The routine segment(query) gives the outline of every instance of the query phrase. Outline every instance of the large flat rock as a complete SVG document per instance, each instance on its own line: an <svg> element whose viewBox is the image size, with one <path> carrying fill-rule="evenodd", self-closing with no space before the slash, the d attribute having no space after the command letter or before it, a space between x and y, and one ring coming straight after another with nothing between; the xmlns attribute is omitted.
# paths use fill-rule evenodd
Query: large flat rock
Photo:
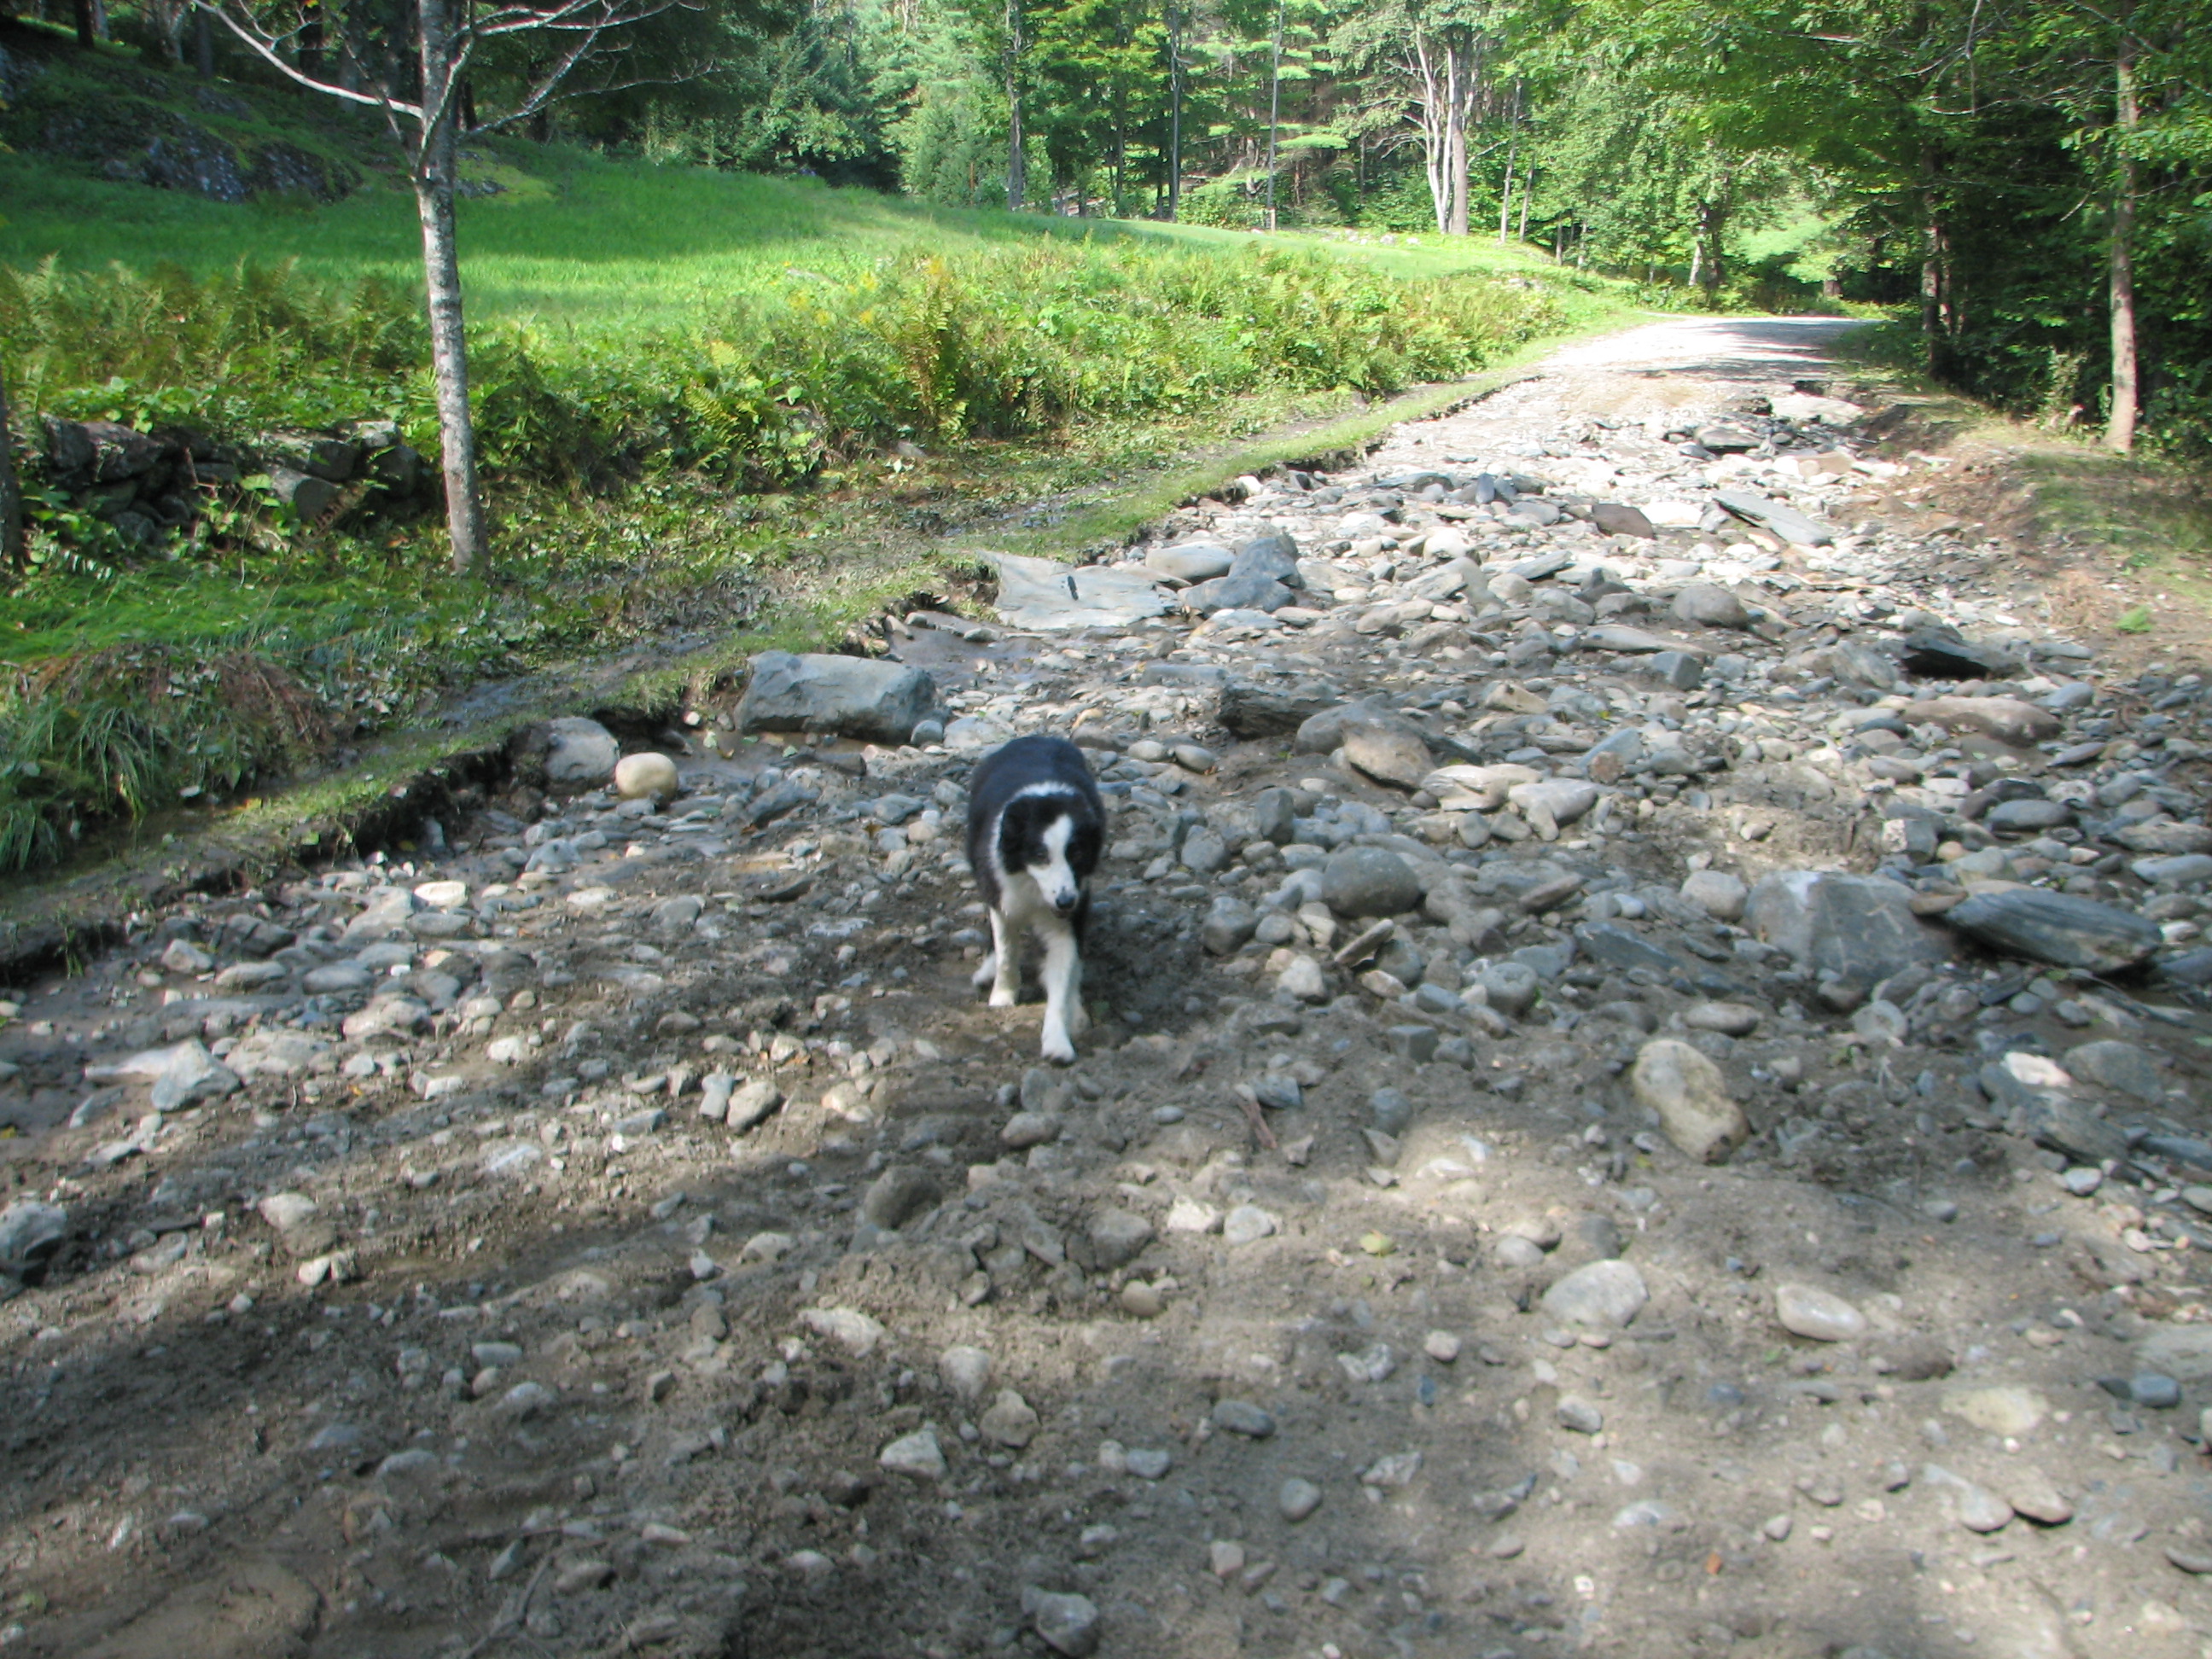
<svg viewBox="0 0 2212 1659"><path fill-rule="evenodd" d="M1791 544L1820 546L1833 544L1837 532L1832 526L1814 519L1790 506L1749 490L1718 490L1713 499L1724 511L1766 530Z"/></svg>
<svg viewBox="0 0 2212 1659"><path fill-rule="evenodd" d="M1907 968L1937 962L1949 954L1943 937L1921 922L1910 908L1911 890L1883 878L1796 870L1767 875L1753 888L1747 902L1747 919L1756 937L1788 952L1801 969L1869 986Z"/></svg>
<svg viewBox="0 0 2212 1659"><path fill-rule="evenodd" d="M1000 620L1011 627L1034 631L1059 631L1087 629L1121 629L1166 612L1170 605L1164 592L1142 567L1070 566L1043 559L1000 553L988 556L999 572L1000 591L996 606Z"/></svg>

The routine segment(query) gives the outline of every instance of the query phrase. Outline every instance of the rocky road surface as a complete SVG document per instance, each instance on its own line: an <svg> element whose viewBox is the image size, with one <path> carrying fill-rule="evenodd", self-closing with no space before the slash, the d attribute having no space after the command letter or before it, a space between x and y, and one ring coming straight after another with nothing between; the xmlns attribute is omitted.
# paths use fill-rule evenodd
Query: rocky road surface
<svg viewBox="0 0 2212 1659"><path fill-rule="evenodd" d="M2051 548L1976 534L1946 504L1990 489L1828 376L1819 324L1680 325L1559 362L1332 476L1285 472L1182 512L1116 565L1066 574L1091 628L1042 633L939 613L884 620L884 657L765 664L743 705L699 705L670 765L594 726L563 722L398 854L148 916L132 945L20 994L4 1027L0 1649L66 1656L1039 1655L1516 1659L1545 1655L2193 1656L2212 1651L2212 1503L2200 1409L2212 1404L2212 1126L2204 1106L2207 688L2198 674L2054 629ZM989 744L1035 729L1088 744L1116 813L1088 961L1094 1025L1072 1068L1039 1066L1036 1006L989 1011L968 982L984 937L957 851L963 776ZM1009 606L1051 625L1057 592L1008 568Z"/></svg>

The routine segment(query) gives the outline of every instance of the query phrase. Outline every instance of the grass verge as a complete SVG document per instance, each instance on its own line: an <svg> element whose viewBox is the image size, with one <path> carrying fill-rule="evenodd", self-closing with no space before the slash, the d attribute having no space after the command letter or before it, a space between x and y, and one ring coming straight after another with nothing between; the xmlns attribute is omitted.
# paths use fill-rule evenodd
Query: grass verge
<svg viewBox="0 0 2212 1659"><path fill-rule="evenodd" d="M2117 455L2092 439L2003 414L1932 380L1922 368L1917 314L1893 314L1882 325L1853 331L1835 346L1838 361L1864 383L1879 386L1911 408L1910 441L1923 448L1982 451L2000 457L2008 483L2027 492L2032 532L2045 544L2070 544L2085 560L2046 586L2053 621L2133 659L2177 652L2199 659L2212 639L2212 484L2200 470L2153 454Z"/></svg>

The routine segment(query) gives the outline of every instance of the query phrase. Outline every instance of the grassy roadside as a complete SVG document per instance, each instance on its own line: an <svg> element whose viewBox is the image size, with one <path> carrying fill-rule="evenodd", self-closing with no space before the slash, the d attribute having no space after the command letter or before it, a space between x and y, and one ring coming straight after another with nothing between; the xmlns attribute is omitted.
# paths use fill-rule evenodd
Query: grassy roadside
<svg viewBox="0 0 2212 1659"><path fill-rule="evenodd" d="M2201 661L2212 647L2212 481L2201 468L2153 453L2117 456L2092 438L2007 416L1931 380L1920 368L1915 319L1898 318L1880 327L1856 331L1837 343L1837 358L1861 383L1880 386L1913 411L1908 430L1913 445L1934 451L1996 458L2011 489L2016 529L2075 549L2080 558L2046 592L2054 621L2130 660L2175 653Z"/></svg>

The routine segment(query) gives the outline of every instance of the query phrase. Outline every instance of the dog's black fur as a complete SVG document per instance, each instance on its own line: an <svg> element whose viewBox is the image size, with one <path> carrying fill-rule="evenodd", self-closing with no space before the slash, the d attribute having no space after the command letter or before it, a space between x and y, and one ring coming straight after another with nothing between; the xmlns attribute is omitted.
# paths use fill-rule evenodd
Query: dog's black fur
<svg viewBox="0 0 2212 1659"><path fill-rule="evenodd" d="M1012 873L1048 861L1042 831L1054 819L1066 815L1074 820L1066 859L1079 882L1095 873L1102 848L1104 807L1088 764L1079 746L1059 738L1034 736L1012 739L980 763L970 780L965 849L986 902L996 910L1003 907L1001 872ZM1087 886L1070 917L1079 933L1089 911ZM996 860L991 859L994 822Z"/></svg>
<svg viewBox="0 0 2212 1659"><path fill-rule="evenodd" d="M1048 1005L1042 1048L1048 1059L1073 1060L1071 1036L1082 1028L1079 950L1089 913L1088 881L1100 860L1105 821L1104 805L1081 750L1063 738L1033 736L1014 739L982 760L970 780L966 845L971 870L991 913L994 948L975 976L978 985L991 981L993 1006L1012 1006L1019 983L1017 960L1024 933L1033 928L1045 937Z"/></svg>

